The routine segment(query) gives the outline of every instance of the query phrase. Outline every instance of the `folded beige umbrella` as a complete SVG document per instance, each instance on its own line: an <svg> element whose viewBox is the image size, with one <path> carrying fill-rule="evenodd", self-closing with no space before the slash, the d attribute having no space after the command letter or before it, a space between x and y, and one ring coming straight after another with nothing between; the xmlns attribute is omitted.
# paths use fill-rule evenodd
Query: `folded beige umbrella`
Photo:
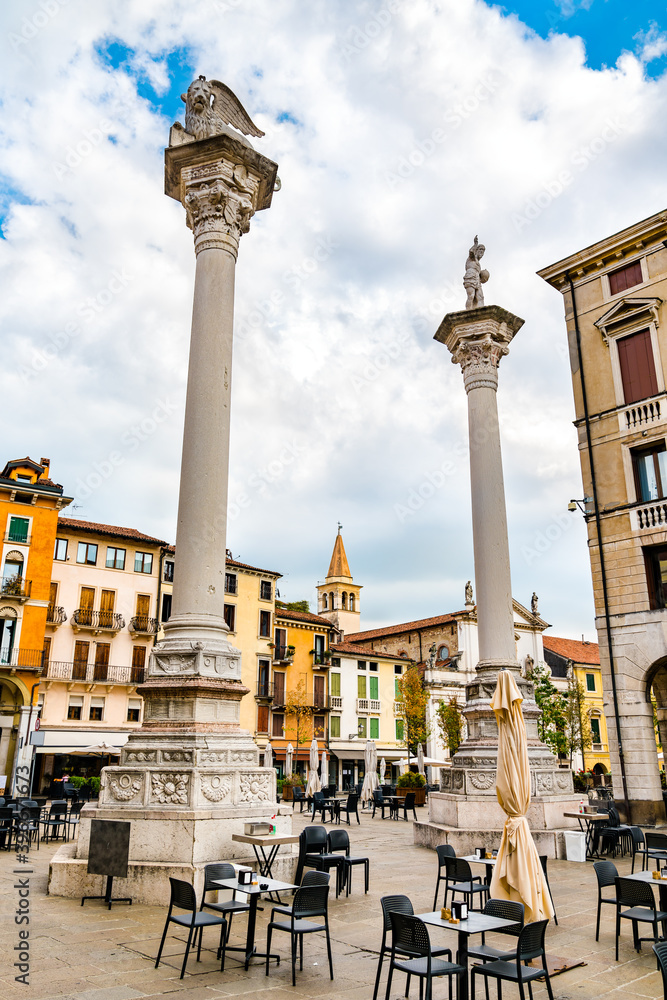
<svg viewBox="0 0 667 1000"><path fill-rule="evenodd" d="M521 708L522 697L511 671L503 670L498 673L498 681L491 703L497 720L499 735L496 789L498 801L507 815L490 888L490 898L510 899L525 904L525 923L553 917L554 910L539 857L526 817L530 802L530 774L525 724Z"/></svg>

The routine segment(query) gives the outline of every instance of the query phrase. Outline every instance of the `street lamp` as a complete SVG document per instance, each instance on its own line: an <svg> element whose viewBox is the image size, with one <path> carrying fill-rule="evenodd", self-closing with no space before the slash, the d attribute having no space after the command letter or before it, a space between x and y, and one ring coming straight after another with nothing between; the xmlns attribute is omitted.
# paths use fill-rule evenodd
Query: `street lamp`
<svg viewBox="0 0 667 1000"><path fill-rule="evenodd" d="M573 512L578 509L585 515L591 512L584 506L593 502L593 497L585 497L581 500L571 499L567 506L568 511Z"/></svg>

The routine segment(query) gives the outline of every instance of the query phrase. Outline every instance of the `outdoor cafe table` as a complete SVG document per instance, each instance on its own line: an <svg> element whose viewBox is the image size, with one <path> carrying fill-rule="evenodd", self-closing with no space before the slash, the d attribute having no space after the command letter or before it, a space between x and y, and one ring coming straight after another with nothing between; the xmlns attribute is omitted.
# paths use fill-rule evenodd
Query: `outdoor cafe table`
<svg viewBox="0 0 667 1000"><path fill-rule="evenodd" d="M280 846L284 844L297 843L299 839L298 835L255 835L233 834L231 840L252 845L258 863L260 876L272 878L272 866ZM269 848L268 858L264 849Z"/></svg>
<svg viewBox="0 0 667 1000"><path fill-rule="evenodd" d="M419 918L428 925L458 932L457 962L465 968L465 973L460 973L457 994L458 1000L468 1000L469 995L468 986L468 936L501 930L516 925L516 921L491 916L474 911L469 911L467 919L454 924L442 919L439 910L434 912L418 914Z"/></svg>
<svg viewBox="0 0 667 1000"><path fill-rule="evenodd" d="M248 914L246 942L245 948L227 948L227 951L244 951L244 964L247 972L251 957L266 958L266 953L258 953L254 942L256 923L256 917L259 898L262 894L291 890L299 887L295 885L260 876L257 883L240 885L236 878L215 880L215 883L221 887L248 894L250 907ZM280 956L272 953L269 957L280 961ZM260 888L259 881L267 887Z"/></svg>
<svg viewBox="0 0 667 1000"><path fill-rule="evenodd" d="M653 879L651 870L647 870L633 874L621 876L622 878L640 882L647 882L659 890L659 908L664 911L667 911L667 878L659 879ZM667 937L667 922L663 921L662 925L663 929L663 937Z"/></svg>
<svg viewBox="0 0 667 1000"><path fill-rule="evenodd" d="M593 849L593 839L596 823L608 823L609 817L607 813L592 813L564 812L563 815L569 818L577 818L581 831L585 833L585 837L586 859L589 860L595 857L599 857L599 853Z"/></svg>
<svg viewBox="0 0 667 1000"><path fill-rule="evenodd" d="M487 885L490 885L494 867L497 861L496 857L488 858L490 859L479 857L476 855L471 855L469 856L465 856L461 859L471 863L484 864L486 867L486 871L485 880Z"/></svg>

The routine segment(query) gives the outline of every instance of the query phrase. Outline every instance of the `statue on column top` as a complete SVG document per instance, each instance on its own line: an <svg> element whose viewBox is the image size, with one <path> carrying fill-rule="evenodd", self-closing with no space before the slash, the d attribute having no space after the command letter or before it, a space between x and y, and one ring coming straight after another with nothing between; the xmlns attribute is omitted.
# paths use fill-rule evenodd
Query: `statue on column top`
<svg viewBox="0 0 667 1000"><path fill-rule="evenodd" d="M469 579L465 586L465 603L467 607L473 605L473 590L471 581Z"/></svg>
<svg viewBox="0 0 667 1000"><path fill-rule="evenodd" d="M467 293L466 310L484 307L484 297L481 285L489 280L489 272L481 267L480 261L485 251L485 245L477 243L479 237L475 236L466 261L463 283Z"/></svg>
<svg viewBox="0 0 667 1000"><path fill-rule="evenodd" d="M181 100L186 104L185 123L185 132L198 140L229 132L228 124L246 135L261 137L265 134L254 124L237 97L227 86L216 80L207 81L204 75L200 75L198 79L191 83L186 94L181 94Z"/></svg>

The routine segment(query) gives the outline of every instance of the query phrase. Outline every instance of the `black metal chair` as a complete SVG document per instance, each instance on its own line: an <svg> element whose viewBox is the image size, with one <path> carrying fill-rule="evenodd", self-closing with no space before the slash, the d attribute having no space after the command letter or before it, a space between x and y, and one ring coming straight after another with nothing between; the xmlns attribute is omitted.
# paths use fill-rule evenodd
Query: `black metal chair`
<svg viewBox="0 0 667 1000"><path fill-rule="evenodd" d="M344 804L341 802L339 810L339 822L340 820L340 813L345 813L347 825L350 826L350 815L352 814L356 816L358 824L360 825L360 819L358 809L359 798L355 793L351 793Z"/></svg>
<svg viewBox="0 0 667 1000"><path fill-rule="evenodd" d="M498 985L499 997L502 980L518 984L521 1000L524 1000L524 984L528 984L530 996L532 1000L532 981L544 978L549 998L553 1000L553 994L547 964L544 941L548 920L543 920L526 924L519 934L515 958L513 961L499 960L473 966L471 972L471 999L475 999L475 982L477 976L495 979ZM523 964L539 958L542 963L536 967Z"/></svg>
<svg viewBox="0 0 667 1000"><path fill-rule="evenodd" d="M452 892L452 901L457 893L464 896L469 909L475 909L474 902L476 896L480 897L480 910L485 900L481 900L484 895L488 900L489 886L481 882L479 875L473 878L469 863L463 859L445 857L445 863L447 872L444 902L443 906L447 907L447 894Z"/></svg>
<svg viewBox="0 0 667 1000"><path fill-rule="evenodd" d="M381 790L375 789L372 794L373 799L372 818L375 818L376 809L381 809L381 818L384 819L385 817L384 813L385 809L389 810L390 819L392 814L392 807L390 803L385 800Z"/></svg>
<svg viewBox="0 0 667 1000"><path fill-rule="evenodd" d="M618 877L618 872L613 862L606 860L595 862L594 867L597 880L598 890L597 915L596 928L596 941L599 941L599 934L601 911L601 905L606 904L617 905L616 893L612 896L602 896L602 889L616 886L616 880Z"/></svg>
<svg viewBox="0 0 667 1000"><path fill-rule="evenodd" d="M652 888L648 883L635 881L627 878L616 877L616 960L618 962L621 919L628 919L632 922L633 936L633 943L636 951L640 953L642 939L657 942L659 937L658 928L658 922L667 922L667 911L657 910ZM640 938L639 933L639 926L642 922L653 926L653 935L649 938ZM621 906L627 906L628 910L622 910Z"/></svg>
<svg viewBox="0 0 667 1000"><path fill-rule="evenodd" d="M72 801L67 819L67 837L69 840L72 835L72 829L78 827L80 820L80 813L85 803L82 801Z"/></svg>
<svg viewBox="0 0 667 1000"><path fill-rule="evenodd" d="M645 835L646 857L647 868L650 860L661 862L667 862L667 835L660 833L647 832Z"/></svg>
<svg viewBox="0 0 667 1000"><path fill-rule="evenodd" d="M47 816L41 820L44 832L42 838L45 842L49 842L53 839L59 839L59 830L62 826L63 834L62 832L63 839L67 840L67 800L53 800Z"/></svg>
<svg viewBox="0 0 667 1000"><path fill-rule="evenodd" d="M294 807L297 802L300 804L300 812L303 812L303 807L306 802L306 799L304 789L300 786L296 785L292 787L293 801L292 808L294 811Z"/></svg>
<svg viewBox="0 0 667 1000"><path fill-rule="evenodd" d="M373 1000L376 1000L379 986L384 955L392 950L387 943L387 937L391 930L391 924L390 913L393 911L410 915L414 915L413 907L409 897L402 895L383 896L380 900L383 914L383 933L374 989ZM437 957L446 956L451 961L452 957L451 948L432 949L432 956Z"/></svg>
<svg viewBox="0 0 667 1000"><path fill-rule="evenodd" d="M227 927L226 918L207 913L197 912L197 902L194 887L188 883L181 880L170 877L171 894L169 908L154 968L158 967L170 922L188 928L188 934L185 953L180 974L180 979L184 977L188 957L191 946L195 943L198 930L206 926L220 926L220 942L218 950L218 955L222 954L221 971L224 970ZM200 961L202 941L202 936L200 932L197 950L197 961ZM174 907L188 911L184 914L173 914Z"/></svg>
<svg viewBox="0 0 667 1000"><path fill-rule="evenodd" d="M286 916L277 907L272 909L271 916L267 929L266 962L265 974L269 976L269 958L271 950L271 940L274 930L290 933L292 972L292 985L296 986L296 967L297 949L299 953L299 968L303 971L303 939L305 934L324 932L326 936L327 953L331 981L334 977L328 921L328 899L329 887L327 883L318 885L303 885L296 890L288 919L274 919L276 914ZM323 918L323 922L314 923L311 918Z"/></svg>
<svg viewBox="0 0 667 1000"><path fill-rule="evenodd" d="M318 811L321 815L322 822L326 824L326 816L327 812L331 812L331 822L334 822L336 811L336 805L326 799L323 791L318 791L313 794L311 807L312 813L312 817L311 822L315 822Z"/></svg>
<svg viewBox="0 0 667 1000"><path fill-rule="evenodd" d="M489 899L484 908L483 913L487 915L515 921L514 925L497 931L496 933L509 935L518 938L524 926L525 911L524 904L517 901ZM486 934L481 933L481 943L469 946L468 952L469 958L479 959L483 962L502 960L514 960L517 952L517 946L505 950L486 944Z"/></svg>
<svg viewBox="0 0 667 1000"><path fill-rule="evenodd" d="M12 806L0 806L0 848L10 850L15 829L16 818L17 816L16 811Z"/></svg>
<svg viewBox="0 0 667 1000"><path fill-rule="evenodd" d="M304 873L301 883L301 887L305 887L315 885L329 885L330 879L329 873L315 870L311 870ZM281 904L272 908L272 913L279 913L291 917L292 909L292 904Z"/></svg>
<svg viewBox="0 0 667 1000"><path fill-rule="evenodd" d="M250 904L236 899L236 891L232 890L232 898L227 900L212 902L206 902L206 894L211 891L225 891L217 884L217 880L236 878L236 871L231 863L213 863L205 866L204 873L204 884L199 911L209 909L224 916L227 922L226 940L228 941L231 930L232 921L235 914L250 911ZM227 950L237 950L245 952L245 947L236 949L231 947Z"/></svg>
<svg viewBox="0 0 667 1000"><path fill-rule="evenodd" d="M301 883L304 868L312 868L318 871L330 872L331 868L336 868L336 896L337 898L343 886L344 859L341 855L328 853L327 848L327 832L325 826L306 826L299 835L299 853L295 881L296 885Z"/></svg>
<svg viewBox="0 0 667 1000"><path fill-rule="evenodd" d="M447 881L447 875L442 874L443 870L446 872L445 858L456 858L456 853L453 847L448 844L436 846L436 851L438 862L438 869L436 885L434 896L433 911L437 906L437 898L439 887L441 881Z"/></svg>
<svg viewBox="0 0 667 1000"><path fill-rule="evenodd" d="M449 981L449 997L452 998L452 978L456 975L467 972L465 967L435 956L432 951L427 927L419 917L394 910L389 912L392 934L392 945L385 999L389 1000L392 979L394 970L407 974L406 995L409 990L410 977L415 976L420 979L420 1000L424 994L422 979L426 981L425 1000L431 1000L433 978L447 976Z"/></svg>
<svg viewBox="0 0 667 1000"><path fill-rule="evenodd" d="M401 810L403 810L403 818L407 823L408 819L408 812L412 811L415 821L417 820L415 805L416 796L414 792L407 792L403 801L404 802L398 804L396 812L397 812L397 817Z"/></svg>
<svg viewBox="0 0 667 1000"><path fill-rule="evenodd" d="M365 894L369 892L369 858L360 856L351 856L349 836L347 832L341 829L329 831L328 838L328 849L329 853L334 854L340 851L344 851L344 862L343 877L346 888L346 896L349 896L351 889L352 870L354 866L364 865Z"/></svg>
<svg viewBox="0 0 667 1000"><path fill-rule="evenodd" d="M667 1000L667 941L662 941L652 946L658 962L658 966L662 974L663 990L663 996L664 1000Z"/></svg>
<svg viewBox="0 0 667 1000"><path fill-rule="evenodd" d="M548 856L544 855L539 856L542 868L549 893L554 912L554 921L557 927L558 922L554 900L549 881L547 868L548 860Z"/></svg>
<svg viewBox="0 0 667 1000"><path fill-rule="evenodd" d="M643 832L639 826L630 826L630 831L632 839L632 872L634 875L635 860L637 855L641 855L642 859L642 871L645 870L647 857L646 843Z"/></svg>
<svg viewBox="0 0 667 1000"><path fill-rule="evenodd" d="M17 821L20 827L28 834L30 843L36 841L38 851L40 847L41 815L42 808L37 801L30 799L21 799L18 805L18 814Z"/></svg>

